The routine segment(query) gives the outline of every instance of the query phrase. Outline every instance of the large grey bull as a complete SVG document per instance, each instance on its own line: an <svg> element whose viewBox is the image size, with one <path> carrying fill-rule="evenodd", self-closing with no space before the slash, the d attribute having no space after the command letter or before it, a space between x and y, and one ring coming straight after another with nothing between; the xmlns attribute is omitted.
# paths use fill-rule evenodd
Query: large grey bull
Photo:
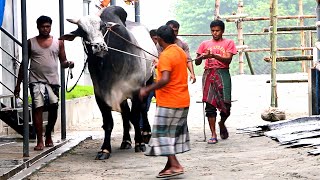
<svg viewBox="0 0 320 180"><path fill-rule="evenodd" d="M125 148L129 145L125 142L131 142L129 131L129 118L135 129L135 148L136 152L145 151L145 146L142 140L139 124L139 116L141 109L141 102L138 96L138 90L144 85L151 75L151 67L152 61L158 55L157 50L149 35L148 30L143 26L137 23L126 21L127 14L123 8L116 6L109 6L101 11L99 15L93 15L85 16L77 20L68 19L68 21L78 25L78 29L68 34L63 35L60 39L67 40L72 40L78 36L83 38L84 48L87 54L88 67L92 79L96 101L102 114L103 120L103 128L105 132L104 141L101 148L97 155L96 159L105 159L109 158L111 151L111 145L110 141L112 129L114 124L111 112L112 110L121 112L124 123L124 133L121 148ZM131 98L132 105L130 110L126 99ZM146 123L148 126L144 130L150 132L150 124Z"/></svg>

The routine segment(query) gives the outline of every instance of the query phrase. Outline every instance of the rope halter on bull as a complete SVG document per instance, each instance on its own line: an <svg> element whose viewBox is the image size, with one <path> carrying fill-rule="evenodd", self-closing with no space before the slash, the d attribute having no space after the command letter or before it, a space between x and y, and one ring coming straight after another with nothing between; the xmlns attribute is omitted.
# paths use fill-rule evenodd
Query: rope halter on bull
<svg viewBox="0 0 320 180"><path fill-rule="evenodd" d="M114 34L126 42L147 53L152 56L156 58L158 58L159 57L151 53L131 42L126 39L114 31L113 32L112 27L114 27L119 24L109 22L104 24L108 27L106 29L106 31L103 36L103 39L110 32L114 33ZM154 61L154 59L151 59L147 58L131 53L115 48L108 46L108 44L105 44L105 50L111 49L112 50L116 51L132 56L140 58L151 61ZM96 43L92 43L87 41L83 39L82 40L84 44L87 44L92 46L96 46L97 45ZM86 51L84 52L88 53L87 49L85 48ZM99 45L98 48L100 48ZM107 25L112 25L110 26ZM85 45L84 47L86 47Z"/></svg>
<svg viewBox="0 0 320 180"><path fill-rule="evenodd" d="M158 59L158 56L155 55L142 48L131 42L126 39L111 29L118 24L114 23L108 23L112 25L109 28L107 23L104 24L107 26L106 31L103 36L104 39L105 37L110 32L111 32L126 42L145 52L154 57ZM70 90L69 91L67 87L69 76L69 72L71 80L73 78L72 73L70 70L68 72L66 86L66 90L67 92L71 92L75 87L76 86L85 70L87 64L87 60L85 60L84 65L84 66L79 77L76 82ZM105 45L105 50L111 49L112 50L122 53L132 56L144 59L150 61L154 61L154 59L151 59L147 58L134 54L118 49L111 47L106 44ZM97 44L93 43L87 41L82 38L83 47L84 47L86 55L88 52L86 45L87 44L93 46ZM154 64L153 63L151 70L151 72L154 71L156 65ZM96 46L99 48L100 48L100 46Z"/></svg>

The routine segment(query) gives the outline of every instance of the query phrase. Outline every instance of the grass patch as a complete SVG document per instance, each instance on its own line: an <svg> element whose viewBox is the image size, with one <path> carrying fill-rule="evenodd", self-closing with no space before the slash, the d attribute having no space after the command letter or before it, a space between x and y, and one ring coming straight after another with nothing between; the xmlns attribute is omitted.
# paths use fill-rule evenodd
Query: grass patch
<svg viewBox="0 0 320 180"><path fill-rule="evenodd" d="M94 93L93 86L87 86L77 85L70 93L66 92L66 100L77 98L81 97L94 95Z"/></svg>

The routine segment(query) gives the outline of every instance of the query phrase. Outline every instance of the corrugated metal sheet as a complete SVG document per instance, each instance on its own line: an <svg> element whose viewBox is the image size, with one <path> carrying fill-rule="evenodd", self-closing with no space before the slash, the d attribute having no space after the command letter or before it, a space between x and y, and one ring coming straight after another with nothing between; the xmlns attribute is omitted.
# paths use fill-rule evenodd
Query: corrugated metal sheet
<svg viewBox="0 0 320 180"><path fill-rule="evenodd" d="M287 145L285 146L290 148L307 147L314 147L314 150L308 151L309 154L316 155L320 155L320 116L312 116L308 117L303 117L295 119L288 120L275 122L267 124L254 127L250 127L237 130L241 132L248 134L252 137L266 136L277 141L282 145Z"/></svg>

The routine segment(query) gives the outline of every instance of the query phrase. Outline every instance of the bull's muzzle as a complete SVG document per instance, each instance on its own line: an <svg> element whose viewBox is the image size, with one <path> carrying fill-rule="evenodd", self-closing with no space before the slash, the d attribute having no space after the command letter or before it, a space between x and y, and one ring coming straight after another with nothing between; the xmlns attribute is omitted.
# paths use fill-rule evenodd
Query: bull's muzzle
<svg viewBox="0 0 320 180"><path fill-rule="evenodd" d="M93 54L98 56L102 57L107 53L108 49L108 48L105 42L101 42L103 43L95 43L91 44Z"/></svg>

